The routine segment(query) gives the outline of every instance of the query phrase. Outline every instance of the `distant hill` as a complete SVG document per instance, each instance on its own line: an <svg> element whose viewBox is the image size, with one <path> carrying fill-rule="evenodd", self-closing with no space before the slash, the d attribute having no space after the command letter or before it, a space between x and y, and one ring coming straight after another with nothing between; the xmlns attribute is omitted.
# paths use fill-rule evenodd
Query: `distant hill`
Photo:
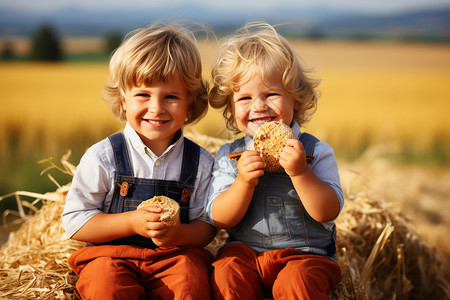
<svg viewBox="0 0 450 300"><path fill-rule="evenodd" d="M74 7L45 14L35 14L22 12L4 8L0 5L0 36L14 35L27 36L34 34L36 27L45 23L54 27L60 35L69 36L92 36L103 35L113 32L125 33L133 29L144 26L157 20L173 20L186 19L208 24L213 28L216 33L224 33L237 28L249 21L264 20L274 24L297 22L296 24L280 27L280 31L291 36L304 36L314 38L335 37L371 38L375 37L403 36L412 37L417 36L430 37L450 41L450 8L416 11L400 14L363 14L356 11L342 10L320 6L311 7L307 9L279 7L268 12L256 10L250 14L244 11L235 10L231 11L219 10L208 7L191 5L177 6L176 10L168 8L162 8L150 10L113 10L89 11Z"/></svg>

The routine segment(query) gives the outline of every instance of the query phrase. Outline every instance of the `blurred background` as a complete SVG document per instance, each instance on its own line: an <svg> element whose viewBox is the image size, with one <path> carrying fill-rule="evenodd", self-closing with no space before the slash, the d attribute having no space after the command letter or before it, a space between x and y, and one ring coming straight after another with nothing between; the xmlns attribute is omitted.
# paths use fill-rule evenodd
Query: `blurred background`
<svg viewBox="0 0 450 300"><path fill-rule="evenodd" d="M190 20L210 26L216 36L200 33L198 38L204 64L205 79L209 81L209 72L216 53L217 40L248 22L262 20L274 24L285 24L277 29L291 41L306 66L312 70L312 75L322 79L318 110L304 129L316 135L334 148L340 165L351 164L373 149L397 168L412 166L427 178L442 177L450 172L450 30L450 2L445 0L316 1L312 0L244 1L229 0L218 3L204 0L175 1L57 0L1 0L0 6L0 196L19 190L43 193L55 190L56 185L40 172L47 166L36 162L49 157L57 162L69 149L73 153L68 161L76 165L86 149L94 143L123 128L124 124L116 120L100 96L101 87L108 75L108 59L126 33L156 21ZM231 138L225 129L221 111L210 110L204 120L186 129L220 138ZM71 177L56 171L50 174L62 185L71 181ZM449 181L439 197L447 201ZM10 204L7 200L0 202L0 213Z"/></svg>

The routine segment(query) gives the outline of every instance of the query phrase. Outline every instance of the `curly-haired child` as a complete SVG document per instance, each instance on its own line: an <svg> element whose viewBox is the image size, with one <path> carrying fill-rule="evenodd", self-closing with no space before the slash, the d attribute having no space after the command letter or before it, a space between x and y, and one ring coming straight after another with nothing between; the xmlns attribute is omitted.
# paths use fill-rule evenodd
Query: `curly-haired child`
<svg viewBox="0 0 450 300"><path fill-rule="evenodd" d="M341 279L341 271L335 260L335 243L336 231L334 222L343 207L344 199L333 149L310 134L302 133L300 128L315 110L318 96L315 89L319 81L308 76L289 42L267 23L250 23L231 35L221 46L218 58L212 69L213 87L210 97L211 107L223 109L228 128L246 136L221 146L216 156L208 203L208 213L216 226L227 229L229 238L212 265L211 285L214 299L259 299L270 293L277 299L325 299ZM283 169L277 172L264 172L265 163L259 152L254 150L252 139L258 127L270 121L279 121L291 127L299 139L288 139L280 155L280 163ZM244 151L237 163L229 158L227 154ZM307 163L307 154L316 157L312 163Z"/></svg>

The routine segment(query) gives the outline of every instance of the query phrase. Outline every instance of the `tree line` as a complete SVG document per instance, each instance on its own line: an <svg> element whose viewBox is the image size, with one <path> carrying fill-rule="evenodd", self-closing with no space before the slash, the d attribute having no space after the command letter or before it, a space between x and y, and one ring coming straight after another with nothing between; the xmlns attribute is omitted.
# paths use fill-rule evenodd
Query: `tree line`
<svg viewBox="0 0 450 300"><path fill-rule="evenodd" d="M61 44L61 38L57 35L55 30L50 25L41 25L32 37L30 53L28 55L27 59L34 61L56 62L64 60L64 53ZM121 34L117 33L112 33L104 38L106 39L104 54L109 55L120 45L122 38ZM18 57L14 51L14 44L10 41L4 41L0 54L0 59L6 61L18 59Z"/></svg>

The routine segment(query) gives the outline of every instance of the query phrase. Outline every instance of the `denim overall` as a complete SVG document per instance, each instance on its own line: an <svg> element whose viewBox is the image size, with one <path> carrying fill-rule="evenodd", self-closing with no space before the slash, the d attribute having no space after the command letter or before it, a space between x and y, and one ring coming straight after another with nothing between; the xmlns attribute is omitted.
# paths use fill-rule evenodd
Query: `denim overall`
<svg viewBox="0 0 450 300"><path fill-rule="evenodd" d="M104 212L111 214L120 213L135 210L139 204L143 201L158 195L163 195L171 198L180 204L180 223L189 223L189 202L190 196L193 190L198 168L200 153L200 148L197 144L184 137L184 148L182 165L180 177L178 181L166 180L160 180L134 177L132 168L123 134L119 133L108 137L111 143L114 151L115 161L117 171L115 175L115 187L112 199L109 207L104 207ZM134 235L99 244L88 243L87 246L104 245L134 245L153 249L158 248L151 239L138 235Z"/></svg>
<svg viewBox="0 0 450 300"><path fill-rule="evenodd" d="M336 234L335 227L330 231L319 222L315 221L306 211L289 177L284 170L270 173L266 172L259 178L259 182L255 189L253 197L245 216L237 226L228 231L229 235L228 242L241 242L259 252L277 249L294 248L309 253L318 254L332 258L335 253L335 238ZM303 145L307 155L313 155L315 145L318 139L307 133L302 133L299 138ZM233 142L230 148L230 153L245 150L244 137ZM232 160L233 165L237 171L237 163Z"/></svg>

